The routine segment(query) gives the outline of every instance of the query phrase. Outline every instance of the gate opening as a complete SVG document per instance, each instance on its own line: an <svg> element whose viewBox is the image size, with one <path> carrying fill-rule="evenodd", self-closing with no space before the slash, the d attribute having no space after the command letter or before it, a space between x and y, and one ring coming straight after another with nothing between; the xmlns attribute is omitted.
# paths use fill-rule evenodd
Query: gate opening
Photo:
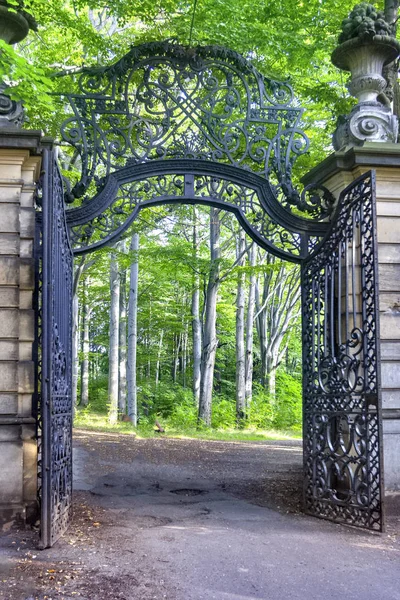
<svg viewBox="0 0 400 600"><path fill-rule="evenodd" d="M289 85L262 76L249 62L234 52L221 47L189 48L165 42L139 45L112 67L85 71L70 78L61 102L70 104L71 114L62 125L61 136L70 149L64 151L63 164L71 169L74 185L64 184L52 152L45 152L42 206L37 222L42 236L38 247L40 303L38 336L40 353L38 380L39 426L41 433L40 486L42 506L42 546L51 545L67 526L71 496L72 258L119 240L144 208L178 203L188 205L202 204L232 212L251 239L272 255L301 265L304 425L304 482L306 511L314 515L367 528L381 529L380 411L376 280L374 178L368 173L343 191L337 203L328 191L311 185L299 192L293 181L294 160L308 149L308 142L300 127L301 113ZM65 213L65 202L73 204ZM80 174L72 174L77 165Z"/></svg>

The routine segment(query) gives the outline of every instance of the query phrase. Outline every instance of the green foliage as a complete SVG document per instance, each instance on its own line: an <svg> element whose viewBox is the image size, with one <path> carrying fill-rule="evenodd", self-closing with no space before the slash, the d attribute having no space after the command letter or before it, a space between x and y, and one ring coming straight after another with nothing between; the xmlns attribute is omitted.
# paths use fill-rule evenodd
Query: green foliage
<svg viewBox="0 0 400 600"><path fill-rule="evenodd" d="M302 418L302 389L301 382L297 379L281 370L277 373L277 391L275 404L273 406L273 420L272 425L279 429L301 428Z"/></svg>
<svg viewBox="0 0 400 600"><path fill-rule="evenodd" d="M46 70L38 66L33 70L28 60L15 51L13 47L0 40L0 81L4 83L7 87L7 93L13 100L22 100L28 106L35 104L35 111L40 115L44 122L51 118L51 113L54 106L50 93L53 87L53 83L50 78L46 76Z"/></svg>
<svg viewBox="0 0 400 600"><path fill-rule="evenodd" d="M89 378L89 410L98 413L108 413L108 374L100 373L94 378Z"/></svg>
<svg viewBox="0 0 400 600"><path fill-rule="evenodd" d="M167 430L171 429L183 431L196 429L197 423L197 408L192 397L187 397L178 404L174 405L173 409L168 419Z"/></svg>
<svg viewBox="0 0 400 600"><path fill-rule="evenodd" d="M18 55L26 61L16 69L10 61L3 65L2 74L17 83L13 93L23 97L30 119L30 127L45 128L46 133L56 135L63 109L52 110L47 108L53 104L48 92L60 90L65 84L58 75L87 66L98 66L110 64L125 54L133 43L172 38L183 44L218 44L228 46L250 58L263 73L282 79L290 78L301 103L307 106L305 117L305 128L313 143L308 154L300 159L299 168L307 169L330 148L330 136L338 115L346 111L350 105L347 92L338 72L330 63L330 55L335 45L342 19L353 7L353 0L310 0L306 2L283 0L279 4L260 0L199 0L195 4L169 0L158 3L142 0L133 3L122 0L97 1L92 0L26 0L25 9L35 17L39 24L39 29L18 46ZM52 85L41 78L52 76ZM190 41L192 17L194 27Z"/></svg>
<svg viewBox="0 0 400 600"><path fill-rule="evenodd" d="M217 395L213 397L213 406L211 426L215 429L225 429L234 428L236 424L236 409L234 399L235 398L229 399Z"/></svg>
<svg viewBox="0 0 400 600"><path fill-rule="evenodd" d="M177 384L160 382L157 385L153 382L142 383L138 388L139 420L144 417L154 421L155 417L167 418L171 416L175 408L179 406L189 407L192 397L191 391Z"/></svg>

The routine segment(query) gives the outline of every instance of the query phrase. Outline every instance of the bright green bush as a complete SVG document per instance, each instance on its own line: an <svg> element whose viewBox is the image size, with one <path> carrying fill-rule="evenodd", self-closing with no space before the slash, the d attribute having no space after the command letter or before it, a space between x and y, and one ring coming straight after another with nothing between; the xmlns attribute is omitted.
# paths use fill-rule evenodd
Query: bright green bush
<svg viewBox="0 0 400 600"><path fill-rule="evenodd" d="M302 419L302 386L299 380L283 371L277 373L277 387L276 402L274 409L273 426L280 429L284 429L301 427Z"/></svg>
<svg viewBox="0 0 400 600"><path fill-rule="evenodd" d="M108 373L101 373L95 378L89 378L89 409L94 412L99 413L107 413L109 408L108 403Z"/></svg>
<svg viewBox="0 0 400 600"><path fill-rule="evenodd" d="M235 402L227 399L223 396L213 396L212 416L211 423L212 428L219 429L223 429L235 427L236 421L236 411Z"/></svg>

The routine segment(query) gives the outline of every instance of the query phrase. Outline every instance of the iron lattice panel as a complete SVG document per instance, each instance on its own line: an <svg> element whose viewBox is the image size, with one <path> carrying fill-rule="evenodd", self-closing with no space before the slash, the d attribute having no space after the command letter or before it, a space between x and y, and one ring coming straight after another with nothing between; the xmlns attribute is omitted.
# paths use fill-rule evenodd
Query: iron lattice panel
<svg viewBox="0 0 400 600"><path fill-rule="evenodd" d="M380 451L380 399L378 345L378 328L375 195L374 174L368 173L359 179L342 193L336 218L328 235L314 253L302 266L303 372L305 499L306 511L317 516L366 528L382 530Z"/></svg>
<svg viewBox="0 0 400 600"><path fill-rule="evenodd" d="M299 258L300 233L306 230L309 237L321 235L321 225L333 212L334 198L324 186L310 185L299 191L293 183L292 172L296 159L308 150L309 142L301 126L302 109L296 100L290 85L264 76L244 57L226 48L213 46L191 48L165 41L147 43L134 47L114 65L84 70L67 76L60 107L69 113L61 127L61 137L66 145L65 161L69 157L80 173L80 178L65 195L66 201L75 205L68 215L74 252L81 253L118 238L121 227L129 227L132 212L154 200L154 193L160 199L168 195L168 201L198 201L230 210L230 193L208 193L195 187L182 189L172 184L180 179L179 167L173 174L171 164L185 164L185 173L195 175L190 163L205 164L201 177L207 178L207 166L214 165L212 187L239 186L252 188L251 175L258 177L257 203L266 194L268 199L261 212L268 212L257 226L248 221L249 211L240 213L240 220L247 223L249 235L274 251L276 239L279 243L276 255ZM147 164L153 165L153 172L139 181L138 172ZM134 181L128 203L124 197L127 191L118 186ZM228 182L225 167L235 172ZM273 240L268 236L273 228ZM240 202L234 205L241 210Z"/></svg>
<svg viewBox="0 0 400 600"><path fill-rule="evenodd" d="M40 544L43 548L51 546L66 531L71 515L72 486L72 301L73 257L69 242L65 216L62 178L52 152L45 151L41 222L42 228L41 261L42 279L41 317L42 370L40 380L40 402L42 435L41 444L41 507L42 511Z"/></svg>

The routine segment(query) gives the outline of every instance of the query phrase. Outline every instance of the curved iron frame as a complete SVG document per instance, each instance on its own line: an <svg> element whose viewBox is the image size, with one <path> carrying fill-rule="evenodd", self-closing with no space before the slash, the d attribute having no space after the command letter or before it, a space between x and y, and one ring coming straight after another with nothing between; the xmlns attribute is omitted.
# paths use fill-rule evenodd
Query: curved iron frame
<svg viewBox="0 0 400 600"><path fill-rule="evenodd" d="M326 221L332 213L335 200L324 186L306 186L300 193L293 185L292 172L295 159L307 151L310 143L299 125L303 109L296 103L291 85L264 76L247 60L236 52L217 46L191 48L167 41L146 43L132 48L128 54L110 67L83 70L74 75L63 97L69 102L73 113L61 125L62 140L73 146L82 166L80 179L65 196L70 204L83 197L82 206L68 210L67 218L76 255L109 243L122 234L143 207L178 202L210 204L234 212L249 235L264 248L282 258L300 262L326 232ZM185 182L184 193L179 190L125 202L117 200L121 185L140 180L151 189L150 177L185 176L214 177L217 186L222 181L247 188L256 194L256 203L263 214L249 218L243 209L246 199L238 198L232 203L230 198L216 194L199 194ZM102 239L91 242L89 233L94 231L101 221L104 231ZM271 237L279 238L278 245Z"/></svg>
<svg viewBox="0 0 400 600"><path fill-rule="evenodd" d="M326 235L329 224L304 219L289 212L278 202L269 181L257 174L229 165L194 159L172 159L151 162L125 167L111 174L103 188L95 198L79 207L68 209L67 214L67 221L73 240L74 238L74 229L92 222L108 209L117 195L121 185L135 181L146 181L149 176L179 175L185 177L184 186L184 194L180 196L160 196L137 204L121 225L102 240L80 248L75 246L74 253L78 255L90 252L119 238L129 227L143 208L165 204L185 203L190 204L205 204L233 212L249 236L263 248L283 259L299 262L309 253L309 238L320 238ZM192 180L196 175L214 177L219 181L224 178L230 182L248 187L255 191L263 210L273 223L279 223L286 231L299 235L299 252L298 256L283 250L272 243L260 233L256 226L250 223L240 206L216 198L196 195Z"/></svg>
<svg viewBox="0 0 400 600"><path fill-rule="evenodd" d="M65 94L75 112L63 125L64 140L70 142L83 160L82 178L63 199L62 181L53 153L46 163L40 257L43 272L42 301L42 371L40 408L43 414L42 471L42 546L51 545L68 524L71 499L71 370L67 367L71 349L72 257L68 233L78 255L106 245L123 235L143 208L165 204L206 204L233 212L250 237L264 249L285 260L301 263L302 284L305 506L314 515L377 530L382 530L379 361L374 176L367 173L341 193L333 219L334 200L326 189L311 185L298 194L291 180L293 160L309 146L298 125L302 110L294 104L290 86L262 77L244 57L220 47L185 48L169 42L139 45L113 67L80 73L81 94ZM176 130L170 115L188 101L195 114L194 124L176 144ZM151 137L148 114L153 112L153 100L165 106L165 122L158 122L158 134ZM181 94L187 77L203 87L199 101L185 97L176 104L176 94ZM278 126L278 134L272 139L263 138L263 122ZM135 69L144 68L144 78L133 91L129 88ZM245 90L245 117L237 116L243 109L240 94L233 83L236 77ZM86 194L80 206L64 211L64 200L72 201ZM163 69L166 64L174 76L172 88ZM270 145L258 155L253 146L264 142ZM233 129L240 128L243 147L235 146L238 138ZM141 140L137 137L144 122L149 129ZM125 134L120 121L126 118L130 122ZM160 74L152 81L152 73L162 65ZM133 147L129 136L135 137L139 146ZM173 138L171 147L163 142ZM179 127L190 117L186 114ZM297 134L304 145L298 146Z"/></svg>

